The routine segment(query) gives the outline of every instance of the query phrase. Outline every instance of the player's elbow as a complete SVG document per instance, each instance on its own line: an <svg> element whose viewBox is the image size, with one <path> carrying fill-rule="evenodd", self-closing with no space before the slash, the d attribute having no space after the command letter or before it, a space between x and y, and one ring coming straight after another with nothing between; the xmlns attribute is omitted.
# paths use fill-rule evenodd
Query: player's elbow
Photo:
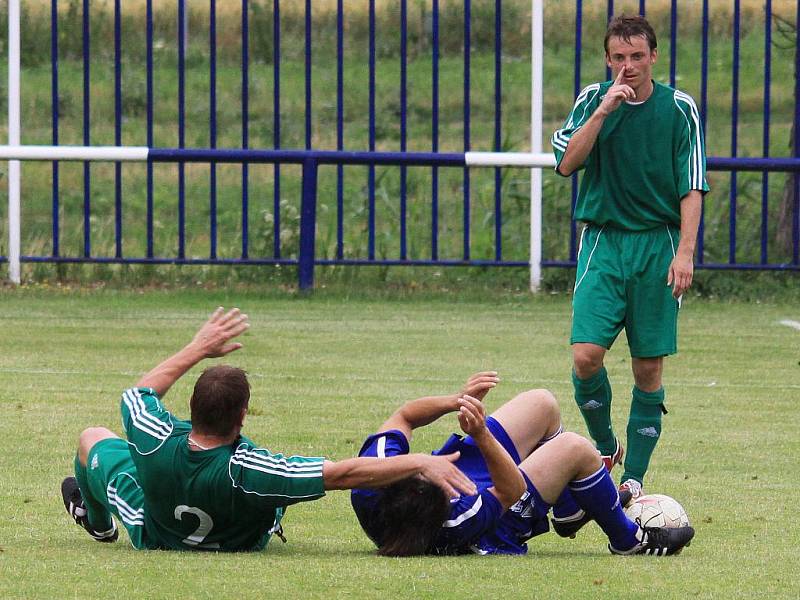
<svg viewBox="0 0 800 600"><path fill-rule="evenodd" d="M555 169L556 173L564 177L569 177L575 172L576 168L569 165L565 165L563 159L562 162L557 165Z"/></svg>
<svg viewBox="0 0 800 600"><path fill-rule="evenodd" d="M521 473L518 477L514 477L511 481L503 482L501 486L495 485L494 489L494 493L504 510L507 510L521 498L526 490L526 485Z"/></svg>

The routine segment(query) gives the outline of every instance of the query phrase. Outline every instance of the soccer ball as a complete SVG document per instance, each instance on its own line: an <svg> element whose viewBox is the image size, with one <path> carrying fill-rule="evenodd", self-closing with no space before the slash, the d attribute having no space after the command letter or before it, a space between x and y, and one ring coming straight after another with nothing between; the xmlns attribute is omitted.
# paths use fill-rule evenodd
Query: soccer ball
<svg viewBox="0 0 800 600"><path fill-rule="evenodd" d="M640 497L624 509L625 514L631 519L643 527L669 527L674 528L688 526L690 521L684 509L674 498L661 494L649 494Z"/></svg>

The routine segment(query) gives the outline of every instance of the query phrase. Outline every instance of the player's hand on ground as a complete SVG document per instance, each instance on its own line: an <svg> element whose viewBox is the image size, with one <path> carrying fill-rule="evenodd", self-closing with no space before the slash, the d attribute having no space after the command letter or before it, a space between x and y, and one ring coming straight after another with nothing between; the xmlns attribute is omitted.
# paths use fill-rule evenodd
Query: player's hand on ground
<svg viewBox="0 0 800 600"><path fill-rule="evenodd" d="M499 382L499 378L497 372L493 371L487 371L485 372L479 372L471 375L463 387L459 395L468 395L482 401L491 389L495 387Z"/></svg>
<svg viewBox="0 0 800 600"><path fill-rule="evenodd" d="M622 67L610 88L608 89L597 110L606 116L617 109L624 101L634 101L636 97L634 90L628 85L623 83L625 75L626 68Z"/></svg>
<svg viewBox="0 0 800 600"><path fill-rule="evenodd" d="M478 492L476 486L454 463L460 456L459 451L448 455L422 455L423 466L419 476L442 489L448 498L455 498L461 495L473 495Z"/></svg>
<svg viewBox="0 0 800 600"><path fill-rule="evenodd" d="M667 285L672 287L672 296L677 299L691 286L693 278L693 257L685 257L678 253L673 259L668 272Z"/></svg>
<svg viewBox="0 0 800 600"><path fill-rule="evenodd" d="M463 432L477 438L487 433L485 409L482 403L474 397L467 395L462 395L458 400L459 409L458 416L459 424Z"/></svg>
<svg viewBox="0 0 800 600"><path fill-rule="evenodd" d="M228 354L242 347L240 342L229 343L230 340L238 336L249 328L249 323L247 315L240 312L239 308L234 308L226 312L223 307L218 307L209 319L196 334L192 341L193 344L197 345L204 355L209 358L220 357Z"/></svg>

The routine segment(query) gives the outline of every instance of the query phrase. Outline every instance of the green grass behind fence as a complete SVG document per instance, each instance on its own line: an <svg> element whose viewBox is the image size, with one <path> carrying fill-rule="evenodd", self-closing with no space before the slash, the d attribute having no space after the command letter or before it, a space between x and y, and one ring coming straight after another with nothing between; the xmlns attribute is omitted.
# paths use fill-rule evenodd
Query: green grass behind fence
<svg viewBox="0 0 800 600"><path fill-rule="evenodd" d="M529 175L525 169L503 169L500 185L501 212L495 213L495 171L477 168L470 172L470 258L491 260L495 255L495 221L502 219L503 259L526 261L529 253ZM439 169L438 214L432 214L431 170L411 167L408 171L408 258L431 258L434 217L438 222L438 254L442 259L463 257L463 169ZM271 257L278 236L283 257L297 257L299 234L299 168L283 166L277 212L273 196L275 178L272 166L250 165L248 225L251 257ZM529 146L530 67L528 9L526 2L505 2L504 7L502 124L500 146L503 151L525 151ZM30 3L23 32L27 58L23 70L23 143L48 144L52 142L49 52L49 14ZM763 82L762 60L764 49L763 14L755 3L743 3L738 140L738 156L762 156ZM574 9L559 4L545 7L545 150L552 130L559 126L573 102ZM707 142L709 156L731 156L731 13L728 4L711 5ZM458 1L443 3L439 146L442 151L463 150L463 9ZM472 150L494 149L493 2L476 2L473 7L470 105ZM350 150L368 149L367 3L347 3L344 147ZM398 12L394 3L378 3L378 51L376 93L376 149L392 151L400 149ZM250 147L273 148L272 63L270 2L251 2ZM410 3L408 150L426 151L431 149L431 50L424 33L431 13L427 2ZM312 147L336 148L333 2L315 4L313 68ZM218 25L218 147L241 147L240 14L224 3ZM302 10L290 4L282 17L281 146L301 149L305 142ZM792 18L791 3L776 2L773 24L770 156L787 156L794 104L793 36L785 21ZM145 145L145 44L142 3L125 4L123 24L123 144ZM112 7L102 3L92 6L91 144L114 144ZM154 145L177 147L177 60L173 14L159 4L156 11L154 63ZM83 144L82 70L75 44L80 38L80 6L73 1L60 14L59 143ZM186 77L186 146L209 146L208 15L191 7ZM44 162L23 165L23 255L52 254L52 167ZM61 163L58 207L61 256L84 255L84 181L82 164ZM400 172L395 168L377 168L375 203L375 256L400 259ZM368 250L368 196L366 167L345 169L342 248L346 258L365 258ZM737 262L761 261L762 175L742 172L737 180ZM114 165L93 164L90 171L91 255L114 256ZM241 166L218 165L218 256L232 258L241 256ZM548 171L544 177L544 259L566 259L569 252L570 182ZM186 229L188 257L208 257L211 248L209 217L209 165L187 165ZM728 262L730 239L730 175L719 172L708 174L712 189L705 202L705 262ZM145 256L145 166L131 164L122 166L123 256ZM177 256L177 166L155 165L154 255ZM677 85L699 100L701 39L695 6L681 9L678 22ZM776 263L791 261L790 222L780 216L787 175L773 173L767 180L767 260ZM320 169L317 257L334 257L338 247L335 167ZM605 3L585 3L582 84L603 78L602 35ZM659 33L661 57L654 76L666 82L669 72L668 2L650 2L647 10ZM26 274L35 278L85 272L84 268L27 266ZM0 186L0 254L7 254L6 186ZM97 267L89 277L115 277L114 267ZM638 9L638 3L618 2L617 11ZM5 62L1 62L0 79L6 81Z"/></svg>

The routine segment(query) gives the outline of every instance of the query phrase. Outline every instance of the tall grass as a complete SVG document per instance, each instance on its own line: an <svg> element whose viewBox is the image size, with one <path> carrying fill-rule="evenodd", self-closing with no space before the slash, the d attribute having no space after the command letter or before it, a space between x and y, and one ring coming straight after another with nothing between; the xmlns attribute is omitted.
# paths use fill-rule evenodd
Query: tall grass
<svg viewBox="0 0 800 600"><path fill-rule="evenodd" d="M439 169L439 213L432 215L431 169L413 168L407 172L409 258L429 258L432 253L432 227L436 216L440 258L461 258L463 250L464 176L461 169ZM249 189L250 257L273 257L277 236L283 258L298 255L299 168L281 168L281 194L274 206L275 171L272 166L250 165ZM529 147L530 67L528 0L503 1L502 112L500 150L523 151ZM345 168L343 205L337 205L335 167L320 169L317 256L335 257L340 241L345 257L362 259L367 253L368 193L365 167ZM49 49L50 23L49 2L24 2L23 7L23 143L48 144L52 142ZM464 7L459 0L440 1L440 61L439 150L463 151ZM249 147L273 148L273 2L249 2ZM217 147L241 147L241 3L217 2ZM738 156L762 156L763 74L751 65L762 63L765 24L760 1L742 1ZM355 151L368 148L368 2L345 2L344 147ZM732 15L730 2L711 2L707 142L709 155L731 156ZM399 52L399 2L376 2L376 149L397 151L400 147ZM472 150L494 149L494 1L472 2L471 41L470 137ZM408 150L428 151L432 148L430 1L408 2ZM304 66L305 15L303 2L282 2L281 7L281 148L299 148L305 145ZM312 146L321 149L336 148L335 1L313 1ZM545 140L567 114L573 100L574 8L566 3L545 3ZM157 1L154 14L154 145L171 148L178 145L177 4ZM83 144L81 1L59 2L59 141L63 144ZM122 141L129 145L145 145L145 52L144 1L126 1L122 7ZM210 146L208 3L189 2L186 68L186 146ZM91 144L114 144L113 2L95 2L91 14ZM52 253L52 165L27 163L23 168L23 255L46 255ZM786 155L793 110L793 38L784 36L775 21L771 88L770 155ZM529 176L527 170L503 169L500 181L503 259L528 260ZM493 170L477 169L470 172L470 258L495 258L495 179ZM241 166L217 165L218 256L235 258L241 254ZM59 173L60 254L67 256L83 255L83 165L62 163ZM376 175L375 256L399 258L400 173L398 168L379 168ZM114 166L91 165L91 255L114 256ZM567 259L570 245L570 182L547 172L545 176L545 259ZM187 257L209 256L209 165L187 165ZM123 255L145 255L145 166L122 166ZM177 255L177 166L155 166L154 214L155 255ZM761 175L738 175L737 261L760 261ZM700 100L700 3L681 3L678 24L677 85ZM705 261L728 261L730 177L722 173L709 174L713 192L706 199ZM584 2L581 85L604 78L602 39L606 17L606 2ZM669 1L648 1L646 13L659 33L661 57L654 73L659 80L669 80ZM768 210L775 215L786 176L774 174L768 179ZM768 223L769 260L788 261L791 254L775 241L776 219ZM6 252L4 185L0 194L0 255ZM794 2L775 1L772 9L782 18L793 20ZM615 2L617 12L638 10L638 1ZM346 226L339 241L335 223L341 209ZM34 267L31 275L47 276L51 267ZM113 274L117 268L101 267L93 273ZM0 19L6 19L5 4L0 2ZM5 110L6 95L1 94L0 110ZM0 73L6 82L4 61Z"/></svg>

